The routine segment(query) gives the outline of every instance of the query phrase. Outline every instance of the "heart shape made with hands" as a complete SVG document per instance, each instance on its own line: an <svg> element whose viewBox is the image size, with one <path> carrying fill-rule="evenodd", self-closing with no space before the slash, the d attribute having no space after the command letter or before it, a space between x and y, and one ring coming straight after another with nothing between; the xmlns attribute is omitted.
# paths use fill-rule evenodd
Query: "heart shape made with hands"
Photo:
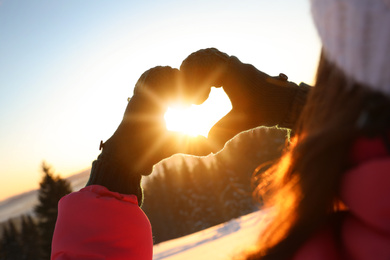
<svg viewBox="0 0 390 260"><path fill-rule="evenodd" d="M231 111L232 107L231 101L222 88L218 88L212 87L208 99L199 105L192 104L191 106L175 106L175 104L170 105L164 117L168 131L180 132L180 133L195 137L201 135L207 137L210 130L218 121Z"/></svg>

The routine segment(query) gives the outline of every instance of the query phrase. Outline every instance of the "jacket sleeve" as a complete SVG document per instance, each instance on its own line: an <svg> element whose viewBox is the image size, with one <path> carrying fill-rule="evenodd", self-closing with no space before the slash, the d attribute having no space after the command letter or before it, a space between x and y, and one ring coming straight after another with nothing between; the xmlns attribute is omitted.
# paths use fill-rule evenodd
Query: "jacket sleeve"
<svg viewBox="0 0 390 260"><path fill-rule="evenodd" d="M385 157L368 161L346 174L343 181L341 197L351 212L350 217L345 220L342 232L342 238L344 242L346 252L351 259L390 259L390 176L390 157Z"/></svg>
<svg viewBox="0 0 390 260"><path fill-rule="evenodd" d="M58 216L52 243L52 260L77 259L123 259L152 260L153 243L150 223L144 212L140 209L135 195L125 195L110 191L105 187L98 185L92 185L64 197L60 200L58 208Z"/></svg>
<svg viewBox="0 0 390 260"><path fill-rule="evenodd" d="M390 156L369 161L352 170L345 175L343 179L341 197L350 210L353 215L368 225L373 228L390 234Z"/></svg>
<svg viewBox="0 0 390 260"><path fill-rule="evenodd" d="M342 219L340 230L329 224L328 230L323 230L307 241L301 249L299 249L293 260L317 259L390 259L390 178L390 158L386 149L382 144L382 140L360 140L356 147L361 149L355 149L352 158L356 166L344 174L341 184L341 188L340 195L342 200L349 209Z"/></svg>

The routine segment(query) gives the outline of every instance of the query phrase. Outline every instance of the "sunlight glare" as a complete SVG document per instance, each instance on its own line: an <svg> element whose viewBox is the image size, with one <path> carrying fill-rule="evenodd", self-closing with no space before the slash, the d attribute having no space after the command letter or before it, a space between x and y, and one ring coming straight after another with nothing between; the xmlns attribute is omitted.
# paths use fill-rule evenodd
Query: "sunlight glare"
<svg viewBox="0 0 390 260"><path fill-rule="evenodd" d="M216 123L232 109L232 106L229 98L222 88L218 88L212 87L209 97L202 105L192 105L189 107L169 107L164 117L166 122L166 128L170 131L180 132L192 136L202 135L206 137L214 124Z"/></svg>

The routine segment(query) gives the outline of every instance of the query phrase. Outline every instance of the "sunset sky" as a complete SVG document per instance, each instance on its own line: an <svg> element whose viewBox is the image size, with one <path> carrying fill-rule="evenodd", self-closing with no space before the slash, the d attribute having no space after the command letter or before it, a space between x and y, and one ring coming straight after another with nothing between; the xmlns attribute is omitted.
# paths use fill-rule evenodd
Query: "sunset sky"
<svg viewBox="0 0 390 260"><path fill-rule="evenodd" d="M251 63L269 75L277 75L282 72L288 75L290 81L312 83L321 47L311 19L308 0L202 0L184 1L172 0L156 1L115 0L111 1L93 0L73 0L61 1L39 0L0 0L0 186L0 200L13 195L36 188L41 177L41 164L44 159L55 171L65 177L88 168L99 153L99 142L109 138L119 123L135 83L145 70L158 65L180 66L181 61L191 53L201 48L214 47L238 58L245 63Z"/></svg>

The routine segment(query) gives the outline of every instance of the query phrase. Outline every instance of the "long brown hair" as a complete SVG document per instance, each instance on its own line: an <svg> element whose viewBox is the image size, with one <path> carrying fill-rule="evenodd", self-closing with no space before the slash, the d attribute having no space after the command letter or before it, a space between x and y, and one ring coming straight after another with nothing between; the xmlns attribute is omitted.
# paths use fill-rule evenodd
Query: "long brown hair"
<svg viewBox="0 0 390 260"><path fill-rule="evenodd" d="M390 128L390 103L388 98L381 94L375 93L364 86L350 80L321 54L321 60L318 68L316 85L311 92L296 128L296 133L280 160L262 175L263 179L256 189L256 196L261 196L267 205L272 206L275 216L271 222L260 236L257 247L246 259L289 259L313 233L326 223L334 211L340 210L342 204L338 198L339 184L344 172L350 167L349 155L352 144L358 136L367 135L384 135Z"/></svg>

